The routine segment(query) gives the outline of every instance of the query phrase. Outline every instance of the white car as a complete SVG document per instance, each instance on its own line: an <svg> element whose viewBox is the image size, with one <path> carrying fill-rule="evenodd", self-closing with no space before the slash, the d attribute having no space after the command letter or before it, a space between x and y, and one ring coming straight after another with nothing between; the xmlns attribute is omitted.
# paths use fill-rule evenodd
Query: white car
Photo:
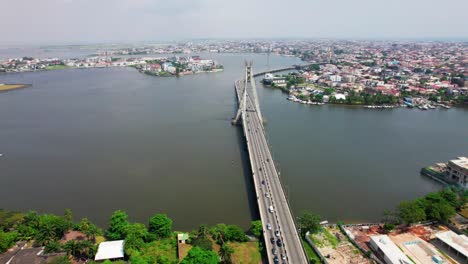
<svg viewBox="0 0 468 264"><path fill-rule="evenodd" d="M270 230L272 229L271 224L269 222L267 225L267 229Z"/></svg>
<svg viewBox="0 0 468 264"><path fill-rule="evenodd" d="M278 238L280 235L279 229L276 229L275 234Z"/></svg>

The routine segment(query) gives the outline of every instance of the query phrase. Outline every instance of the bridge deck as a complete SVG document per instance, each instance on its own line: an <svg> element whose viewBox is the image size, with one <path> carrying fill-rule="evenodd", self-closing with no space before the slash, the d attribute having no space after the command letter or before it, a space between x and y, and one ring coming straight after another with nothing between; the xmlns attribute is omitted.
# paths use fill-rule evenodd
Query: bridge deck
<svg viewBox="0 0 468 264"><path fill-rule="evenodd" d="M278 263L289 263L298 264L307 262L297 230L276 168L269 148L264 129L263 124L256 112L254 100L247 92L246 105L247 111L242 114L242 124L248 150L259 211L263 226L265 242L269 263L274 263L274 257L273 250L277 250ZM245 84L243 80L235 82L235 86L238 100L241 100ZM273 245L270 240L272 238L279 239L283 242L283 246L279 247L276 242ZM270 206L275 210L272 212L268 211ZM279 237L274 233L279 230ZM281 259L284 255L286 260ZM266 228L270 225L271 229Z"/></svg>

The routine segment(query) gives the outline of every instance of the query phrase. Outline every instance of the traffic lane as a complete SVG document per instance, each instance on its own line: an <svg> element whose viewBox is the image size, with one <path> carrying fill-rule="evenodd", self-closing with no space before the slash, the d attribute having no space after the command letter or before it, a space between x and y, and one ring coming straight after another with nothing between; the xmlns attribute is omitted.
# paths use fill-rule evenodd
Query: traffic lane
<svg viewBox="0 0 468 264"><path fill-rule="evenodd" d="M281 237L283 237L284 245L288 254L287 255L291 260L292 263L300 263L304 261L303 257L302 246L298 238L298 234L293 221L292 216L289 210L289 205L287 202L280 180L273 162L268 162L265 167L271 177L271 181L276 184L272 184L274 190L273 192L277 194L273 198L277 207L278 212L278 216L281 220L280 219L281 227ZM263 143L261 144L265 146L263 150L270 159L272 160L268 145L266 141L266 137L259 136Z"/></svg>
<svg viewBox="0 0 468 264"><path fill-rule="evenodd" d="M267 244L266 246L268 259L273 261L274 257L272 249L274 247L268 243L269 238L268 233L272 233L266 227L265 220L269 222L270 214L267 208L269 204L264 198L261 189L262 186L261 181L260 172L258 168L260 163L259 158L260 157L257 152L258 150L258 140L255 136L255 132L253 132L252 127L249 125L250 121L250 115L245 115L247 120L245 120L246 126L244 127L244 132L248 134L248 142L249 146L252 156L252 162L254 163L252 167L253 171L253 175L256 179L257 184L256 188L258 199L263 199L260 201L258 201L260 210L262 211L264 216L262 220L262 224L265 230L264 237ZM263 208L259 205L262 204L263 204ZM245 131L245 127L248 129ZM258 189L260 186L260 190Z"/></svg>
<svg viewBox="0 0 468 264"><path fill-rule="evenodd" d="M288 241L283 244L287 243L286 248L286 255L294 260L293 251L288 247L294 243L289 239L290 235L285 234L285 232L294 235L295 232L290 229L296 229L288 223L287 219L288 209L284 207L285 203L281 198L282 195L284 198L284 193L279 182L278 183L279 178L277 176L276 169L273 162L262 162L262 166L267 174L269 174L268 178L268 182L271 182L270 186L273 186L271 192L275 196L272 196L274 200L275 212L279 219L280 230L282 241ZM267 159L271 160L271 153L269 152L268 145L265 138L262 130L258 131L259 127L257 129L258 132L254 135L256 139L256 143L259 148L263 161L266 161ZM254 122L258 124L259 120L255 118L257 122Z"/></svg>
<svg viewBox="0 0 468 264"><path fill-rule="evenodd" d="M257 127L258 122L252 121L250 127L249 125L252 135L252 140L253 148L256 153L253 153L258 156L260 161L260 164L257 165L257 168L263 168L259 173L264 176L266 180L265 183L271 187L271 180L268 176L265 170L265 162L267 157L267 153L265 151L265 146L263 142L262 144L261 138L263 134L259 131L260 127ZM272 214L274 219L271 232L269 232L271 237L275 237L275 243L272 247L277 249L278 254L278 258L281 258L281 255L287 256L287 251L282 247L278 247L276 242L278 237L273 233L277 230L281 231L281 225L278 219L278 208L271 199L275 192L270 189L269 191L270 195L269 199L271 203L275 208L274 212L269 214ZM280 239L284 242L284 236L283 238L280 232ZM257 117L256 115L253 116Z"/></svg>
<svg viewBox="0 0 468 264"><path fill-rule="evenodd" d="M258 132L253 132L255 131L254 127L248 125L248 132L250 128L250 132L249 136L251 136L252 140L251 139L252 154L258 158L255 159L257 171L256 175L259 177L259 182L263 181L262 180L263 169L259 170L260 167L262 167L262 156L260 152L261 149L260 142L258 139ZM264 225L265 234L264 232L265 242L271 247L267 250L272 254L271 261L274 257L272 249L274 248L279 251L279 254L285 254L276 247L276 243L271 245L271 238L275 236L273 231L279 228L278 224L273 214L276 212L270 213L268 209L267 216L267 223L270 223L272 228L271 230L267 230L266 225ZM269 206L271 203L270 198L267 199L262 193L262 198L265 204ZM268 181L266 179L265 184L261 185L266 193L270 193L266 185Z"/></svg>

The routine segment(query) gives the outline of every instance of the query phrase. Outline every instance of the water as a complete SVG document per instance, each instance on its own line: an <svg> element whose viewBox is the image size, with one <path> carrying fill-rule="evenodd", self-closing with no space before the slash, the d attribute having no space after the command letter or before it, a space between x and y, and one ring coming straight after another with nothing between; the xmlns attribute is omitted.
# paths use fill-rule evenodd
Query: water
<svg viewBox="0 0 468 264"><path fill-rule="evenodd" d="M0 153L5 154L0 159L0 208L59 213L70 207L77 218L86 216L100 225L105 225L112 212L118 208L127 211L132 221L146 222L152 214L164 212L173 218L175 229L188 230L202 224L229 223L248 227L250 221L257 217L244 146L239 129L229 124L236 109L233 81L242 75L244 59L252 59L257 70L267 69L266 55L226 54L204 54L225 64L225 72L170 78L157 78L141 74L129 68L69 70L0 75L0 83L32 83L33 87L0 94ZM416 197L441 187L417 174L419 169L428 164L466 154L468 129L466 109L424 111L400 109L385 111L375 111L358 108L326 106L320 107L300 105L287 101L281 92L258 85L262 111L268 121L267 130L276 160L279 164L295 214L305 209L316 211L328 220L377 221L384 208L392 208L398 201ZM295 58L270 56L270 68L300 63Z"/></svg>

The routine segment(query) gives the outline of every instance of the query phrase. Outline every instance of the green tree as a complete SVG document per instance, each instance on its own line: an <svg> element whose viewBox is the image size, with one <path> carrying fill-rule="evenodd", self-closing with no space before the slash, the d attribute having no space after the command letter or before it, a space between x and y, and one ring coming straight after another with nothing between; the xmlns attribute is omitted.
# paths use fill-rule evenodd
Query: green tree
<svg viewBox="0 0 468 264"><path fill-rule="evenodd" d="M73 214L71 210L71 209L66 208L68 209L65 209L64 214L64 219L66 222L68 226L68 228L71 228L73 225Z"/></svg>
<svg viewBox="0 0 468 264"><path fill-rule="evenodd" d="M219 244L223 244L225 240L225 235L227 227L225 224L217 224L217 225L210 228L209 232L215 241Z"/></svg>
<svg viewBox="0 0 468 264"><path fill-rule="evenodd" d="M148 236L148 232L146 228L143 224L137 223L133 223L135 224L130 224L127 226L125 244L125 251L130 257L134 251L137 251L144 247L144 239Z"/></svg>
<svg viewBox="0 0 468 264"><path fill-rule="evenodd" d="M135 252L130 258L130 263L133 264L152 264L157 262L153 256L142 256L140 252ZM170 262L166 263L169 264L170 264Z"/></svg>
<svg viewBox="0 0 468 264"><path fill-rule="evenodd" d="M316 233L317 232L321 229L320 222L320 216L316 214L314 214L310 212L304 211L301 215L298 220L299 225L302 233L303 235L308 232L312 233Z"/></svg>
<svg viewBox="0 0 468 264"><path fill-rule="evenodd" d="M461 208L464 204L464 203L461 198L460 200L458 195L453 189L449 188L446 188L439 192L445 201L446 200L453 208L457 209L461 209Z"/></svg>
<svg viewBox="0 0 468 264"><path fill-rule="evenodd" d="M165 214L157 214L150 218L149 223L149 232L155 235L159 238L163 238L170 237L172 232L171 230L172 228L172 220Z"/></svg>
<svg viewBox="0 0 468 264"><path fill-rule="evenodd" d="M195 246L199 247L205 250L213 250L213 244L211 240L205 237L198 237L192 240L192 245Z"/></svg>
<svg viewBox="0 0 468 264"><path fill-rule="evenodd" d="M169 258L170 257L168 257L164 255L159 255L157 258L156 263L159 264L171 264L171 262Z"/></svg>
<svg viewBox="0 0 468 264"><path fill-rule="evenodd" d="M256 221L252 221L251 224L250 230L255 237L261 237L263 232L263 228L261 220L254 220Z"/></svg>
<svg viewBox="0 0 468 264"><path fill-rule="evenodd" d="M62 238L66 230L68 230L69 225L67 221L63 218L55 215L46 214L40 216L38 222L38 226L34 229L36 230L35 234L35 238L36 242L40 245L45 245L52 241L58 240Z"/></svg>
<svg viewBox="0 0 468 264"><path fill-rule="evenodd" d="M4 232L4 231L0 229L0 253L2 253L9 249L9 248L13 246L17 239L18 235L18 233L14 231L8 232Z"/></svg>
<svg viewBox="0 0 468 264"><path fill-rule="evenodd" d="M80 222L77 224L76 229L81 232L85 234L88 238L94 241L96 236L101 235L102 235L102 230L92 223L86 218L82 218Z"/></svg>
<svg viewBox="0 0 468 264"><path fill-rule="evenodd" d="M219 257L214 251L204 250L198 247L193 247L188 253L186 257L182 260L181 264L218 264L219 262Z"/></svg>
<svg viewBox="0 0 468 264"><path fill-rule="evenodd" d="M127 219L128 217L126 213L120 210L116 210L112 215L109 223L109 227L106 232L106 236L111 240L115 240L124 239L126 234L127 226L128 228L129 223Z"/></svg>
<svg viewBox="0 0 468 264"><path fill-rule="evenodd" d="M49 243L44 247L44 252L47 253L52 253L61 251L61 244L57 241L53 241Z"/></svg>
<svg viewBox="0 0 468 264"><path fill-rule="evenodd" d="M325 88L324 90L324 94L327 95L329 95L333 93L334 91L334 89L332 88Z"/></svg>
<svg viewBox="0 0 468 264"><path fill-rule="evenodd" d="M415 223L420 221L424 221L426 218L426 214L424 209L418 201L402 201L398 206L398 213L400 218L407 224Z"/></svg>
<svg viewBox="0 0 468 264"><path fill-rule="evenodd" d="M226 264L231 264L232 262L232 254L234 253L234 249L231 247L226 243L225 242L222 246L221 244L220 251L221 263Z"/></svg>
<svg viewBox="0 0 468 264"><path fill-rule="evenodd" d="M245 234L243 230L239 227L235 225L228 225L226 229L225 234L226 241L231 241L244 242L248 241L248 237Z"/></svg>
<svg viewBox="0 0 468 264"><path fill-rule="evenodd" d="M202 226L201 224L197 232L197 237L205 238L207 235L208 230L206 229L208 229L206 225L202 224Z"/></svg>
<svg viewBox="0 0 468 264"><path fill-rule="evenodd" d="M59 256L47 261L47 264L71 264L70 260L69 260L68 256Z"/></svg>

